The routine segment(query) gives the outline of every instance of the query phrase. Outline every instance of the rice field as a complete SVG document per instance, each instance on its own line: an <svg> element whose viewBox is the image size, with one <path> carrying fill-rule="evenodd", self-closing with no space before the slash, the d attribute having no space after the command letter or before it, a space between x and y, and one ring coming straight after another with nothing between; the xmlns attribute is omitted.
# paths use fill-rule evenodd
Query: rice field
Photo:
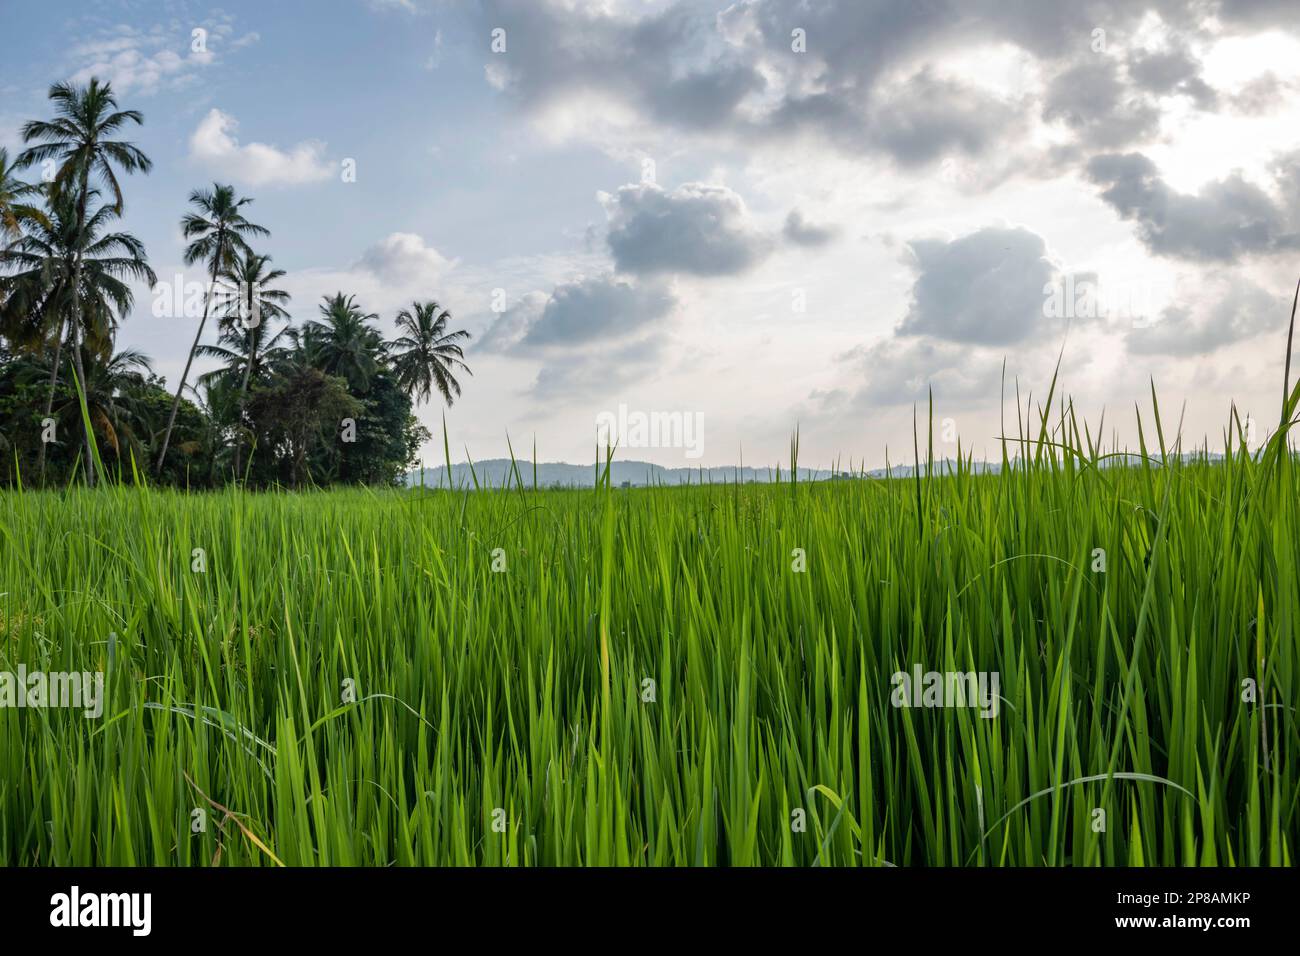
<svg viewBox="0 0 1300 956"><path fill-rule="evenodd" d="M9 865L254 866L370 865L954 866L1293 865L1300 828L1300 597L1297 469L1276 443L1251 456L1233 436L1216 457L1182 455L1151 411L1135 457L1117 458L1066 411L1006 448L1002 470L824 482L557 491L532 489L525 466L507 489L188 494L133 484L90 490L0 492L0 670L104 673L102 715L71 708L0 708L0 860ZM931 686L927 673L971 677ZM923 424L915 460L928 460Z"/></svg>

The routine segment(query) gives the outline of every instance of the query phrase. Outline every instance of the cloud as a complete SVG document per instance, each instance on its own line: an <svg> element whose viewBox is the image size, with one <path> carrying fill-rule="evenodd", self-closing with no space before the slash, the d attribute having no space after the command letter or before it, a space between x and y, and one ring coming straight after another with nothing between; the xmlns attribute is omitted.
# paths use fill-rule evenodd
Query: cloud
<svg viewBox="0 0 1300 956"><path fill-rule="evenodd" d="M731 275L746 271L770 253L773 241L752 226L742 197L724 186L688 182L669 192L652 183L622 186L614 196L602 192L598 197L604 206L609 223L607 241L619 271L636 274L685 273L703 276Z"/></svg>
<svg viewBox="0 0 1300 956"><path fill-rule="evenodd" d="M1046 121L1061 123L1092 148L1111 149L1151 138L1159 131L1160 110L1155 103L1129 89L1122 79L1118 61L1108 57L1094 56L1073 65L1056 75L1048 85L1044 100L1043 117Z"/></svg>
<svg viewBox="0 0 1300 956"><path fill-rule="evenodd" d="M1250 281L1237 276L1221 275L1204 284L1192 301L1179 301L1164 309L1153 323L1132 328L1126 335L1127 349L1132 355L1203 356L1224 347L1282 327L1287 319L1286 303Z"/></svg>
<svg viewBox="0 0 1300 956"><path fill-rule="evenodd" d="M1268 29L1277 28L1288 24L1293 26L1300 25L1300 8L1291 0L1220 0L1215 11L1217 18L1227 24L1244 26L1255 29Z"/></svg>
<svg viewBox="0 0 1300 956"><path fill-rule="evenodd" d="M1015 227L987 227L958 238L914 240L907 245L909 261L916 274L908 311L891 337L857 347L839 357L840 364L849 366L853 380L836 388L815 390L808 398L826 415L863 414L875 408L924 402L932 393L936 401L976 403L996 402L1005 353L997 347L1024 342L1029 349L1050 344L1045 333L1056 319L1046 317L1048 295L1063 275L1048 257L1044 239L1027 229ZM1077 274L1075 279L1096 280L1089 274Z"/></svg>
<svg viewBox="0 0 1300 956"><path fill-rule="evenodd" d="M503 313L489 328L479 344L479 349L518 354L533 354L555 347L579 349L640 333L671 314L677 303L670 291L658 284L641 285L608 274L559 284L548 297L532 292Z"/></svg>
<svg viewBox="0 0 1300 956"><path fill-rule="evenodd" d="M221 49L238 50L256 41L260 37L254 31L232 40L234 19L227 15L220 15L183 28L175 22L166 27L158 24L147 31L122 23L70 48L70 61L73 65L69 80L75 83L86 83L92 76L111 83L117 95L147 96L165 89L180 89L197 81L201 70L214 64ZM201 30L201 48L194 49L198 41L191 30Z"/></svg>
<svg viewBox="0 0 1300 956"><path fill-rule="evenodd" d="M423 65L423 69L431 71L437 69L440 64L442 59L443 37L441 29L437 29L434 35L432 52Z"/></svg>
<svg viewBox="0 0 1300 956"><path fill-rule="evenodd" d="M885 153L902 166L913 167L932 163L946 155L958 154L973 158L986 154L998 143L1019 135L1025 126L1024 105L958 82L937 76L927 67L900 84L886 86L880 90L878 100L860 121L864 145Z"/></svg>
<svg viewBox="0 0 1300 956"><path fill-rule="evenodd" d="M1228 97L1228 104L1234 112L1248 116L1260 116L1278 111L1287 105L1296 89L1296 84L1281 78L1271 71L1266 72L1248 81Z"/></svg>
<svg viewBox="0 0 1300 956"><path fill-rule="evenodd" d="M826 245L838 236L840 231L838 227L818 225L808 222L799 209L792 209L786 218L782 232L787 241L797 245L808 247L820 247Z"/></svg>
<svg viewBox="0 0 1300 956"><path fill-rule="evenodd" d="M475 351L536 360L541 363L534 381L523 391L533 399L551 404L580 400L608 393L615 386L624 386L659 367L667 350L668 334L667 323L678 303L668 288L654 282L644 285L607 274L581 278L557 285L551 293L532 292L524 296L496 318L476 344Z"/></svg>
<svg viewBox="0 0 1300 956"><path fill-rule="evenodd" d="M1199 58L1194 55L1185 40L1177 37L1163 49L1134 51L1128 58L1127 71L1134 84L1141 89L1159 96L1182 95L1189 97L1200 109L1211 110L1217 106L1218 94L1201 76L1203 66Z"/></svg>
<svg viewBox="0 0 1300 956"><path fill-rule="evenodd" d="M716 44L711 14L677 4L642 17L630 17L591 5L512 0L487 0L481 6L484 28L505 30L507 53L491 57L486 71L493 85L514 97L524 108L532 112L586 91L599 91L609 102L621 102L668 125L684 124L699 129L729 118L746 95L763 89L763 76L742 57L730 54Z"/></svg>
<svg viewBox="0 0 1300 956"><path fill-rule="evenodd" d="M254 185L295 185L325 180L337 172L324 158L324 143L312 140L303 141L287 150L256 142L241 145L234 135L239 125L233 116L213 107L200 122L190 139L190 157L220 175Z"/></svg>
<svg viewBox="0 0 1300 956"><path fill-rule="evenodd" d="M795 133L811 135L849 154L880 153L906 167L930 164L948 156L982 157L1027 134L1036 103L1007 76L961 83L946 69L950 53L985 48L1000 56L1014 48L1024 68L1060 78L1050 113L1070 120L1078 138L1101 131L1112 149L1153 128L1157 115L1147 95L1185 94L1205 105L1214 95L1200 77L1200 63L1180 40L1134 57L1131 77L1121 78L1113 58L1097 57L1064 72L1080 51L1087 51L1099 23L1114 37L1130 37L1153 11L1164 29L1176 37L1209 24L1210 6L1197 0L1156 0L1140 5L1117 0L1009 2L1005 0L929 0L923 3L841 0L791 5L789 0L582 4L558 0L482 0L482 29L504 29L508 49L489 57L484 69L490 83L547 127L598 138L674 129L698 136L785 149ZM1073 79L1101 98L1091 102L1069 87ZM554 114L577 110L581 113L557 125Z"/></svg>
<svg viewBox="0 0 1300 956"><path fill-rule="evenodd" d="M1072 141L1058 148L1058 155L1072 161L1099 150L1113 151L1158 139L1162 132L1161 120L1168 108L1163 99L1181 95L1199 110L1212 111L1220 107L1220 94L1203 79L1203 64L1184 36L1165 26L1155 47L1133 46L1127 49L1115 48L1108 53L1088 52L1062 63L1048 82L1043 94L1042 117L1045 122L1059 124L1074 135Z"/></svg>
<svg viewBox="0 0 1300 956"><path fill-rule="evenodd" d="M453 264L433 247L427 245L421 236L411 233L395 232L365 250L356 265L395 285L422 281L430 285L443 276Z"/></svg>
<svg viewBox="0 0 1300 956"><path fill-rule="evenodd" d="M165 82L181 80L190 70L210 63L210 56L203 54L189 54L183 56L174 49L160 46L166 42L162 36L142 35L133 33L114 38L95 40L80 45L71 52L85 64L71 75L70 80L75 83L85 83L93 76L110 83L118 95L129 93L146 95L156 92Z"/></svg>
<svg viewBox="0 0 1300 956"><path fill-rule="evenodd" d="M657 287L645 287L606 277L558 286L537 321L529 327L522 344L526 346L546 346L590 343L624 336L668 315L675 306L674 298L664 289Z"/></svg>
<svg viewBox="0 0 1300 956"><path fill-rule="evenodd" d="M390 321L397 310L416 300L438 299L459 317L459 304L470 298L464 286L459 260L448 258L416 234L394 232L367 247L346 266L290 269L283 284L293 295L296 314L313 314L321 297L340 291L355 295L366 311L378 313L384 323Z"/></svg>
<svg viewBox="0 0 1300 956"><path fill-rule="evenodd" d="M667 338L657 335L649 335L598 353L583 352L551 356L540 369L528 392L533 398L547 402L574 401L608 394L660 368L667 352Z"/></svg>
<svg viewBox="0 0 1300 956"><path fill-rule="evenodd" d="M474 347L476 351L495 353L509 353L517 350L529 330L540 318L550 297L545 292L533 291L521 296L519 301L503 310L482 335Z"/></svg>
<svg viewBox="0 0 1300 956"><path fill-rule="evenodd" d="M1044 289L1058 273L1047 257L1043 238L1025 229L989 227L954 240L919 240L908 243L916 278L912 288L910 309L897 330L899 335L929 335L952 342L997 345L1021 341L1044 327Z"/></svg>
<svg viewBox="0 0 1300 956"><path fill-rule="evenodd" d="M1135 221L1139 238L1153 253L1192 260L1230 262L1244 255L1267 254L1296 248L1300 244L1295 225L1300 204L1292 202L1290 210L1282 207L1266 192L1237 173L1204 186L1199 194L1185 194L1172 189L1161 177L1155 164L1142 153L1103 154L1090 160L1085 170L1089 179L1104 189L1100 196L1126 220ZM1286 164L1279 164L1278 176L1288 176Z"/></svg>
<svg viewBox="0 0 1300 956"><path fill-rule="evenodd" d="M1002 358L996 354L973 350L960 345L925 338L906 341L888 339L853 349L838 358L841 363L848 366L858 384L855 389L839 389L812 395L828 412L847 402L842 411L862 412L883 406L908 405L926 401L932 391L936 401L955 402L995 402L998 395Z"/></svg>

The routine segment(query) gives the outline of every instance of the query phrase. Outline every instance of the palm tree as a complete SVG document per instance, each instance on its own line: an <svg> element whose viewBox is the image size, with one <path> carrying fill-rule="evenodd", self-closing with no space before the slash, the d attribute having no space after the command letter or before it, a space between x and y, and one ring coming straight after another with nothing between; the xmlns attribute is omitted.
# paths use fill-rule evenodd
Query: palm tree
<svg viewBox="0 0 1300 956"><path fill-rule="evenodd" d="M23 128L24 142L37 144L26 149L18 158L17 165L23 167L48 159L58 159L59 167L52 184L55 191L75 196L76 233L79 237L85 229L92 177L106 184L113 194L115 214L122 214L123 198L113 165L128 173L150 171L152 161L132 143L111 138L128 123L143 124L143 115L136 110L119 110L110 85L93 77L86 87L78 87L70 83L57 83L50 87L48 97L55 105L56 118L52 121L30 121ZM80 295L83 243L78 241L73 268L71 328L74 338L71 344L76 372L84 383L85 378L77 336L83 324L81 299ZM88 483L94 484L95 471L90 429L84 428Z"/></svg>
<svg viewBox="0 0 1300 956"><path fill-rule="evenodd" d="M140 454L148 454L137 432L147 430L147 421L140 401L146 380L152 373L151 361L139 350L126 349L105 355L86 350L87 381L85 392L88 415L97 432L104 436L106 444L120 460L127 450Z"/></svg>
<svg viewBox="0 0 1300 956"><path fill-rule="evenodd" d="M207 261L211 278L210 293L205 299L203 314L176 392L162 442L157 468L161 472L184 388L208 315L218 276L234 265L238 254L251 254L245 236L270 235L268 230L245 219L241 208L252 202L251 198L238 199L232 186L214 183L213 190L194 190L188 200L199 211L188 213L182 220L183 236L191 241L185 252L185 263L190 266L199 261Z"/></svg>
<svg viewBox="0 0 1300 956"><path fill-rule="evenodd" d="M369 323L379 317L374 313L363 313L353 296L345 296L340 292L332 297L325 297L320 307L321 320L311 320L304 324L301 337L302 345L312 364L328 374L344 377L354 391L364 391L379 369L384 347L380 332Z"/></svg>
<svg viewBox="0 0 1300 956"><path fill-rule="evenodd" d="M50 195L48 216L30 224L26 233L6 253L7 264L15 271L6 278L11 293L0 312L0 331L14 344L30 351L53 352L44 418L50 416L58 380L65 336L70 345L100 356L109 355L118 324L130 313L134 297L129 282L157 283L141 242L126 232L104 232L117 213L111 204L94 208L79 229L77 205L72 195L61 192ZM38 450L38 481L43 479L46 449L43 442ZM90 198L93 202L99 191L90 189ZM84 370L78 372L84 386ZM75 367L82 369L79 356Z"/></svg>
<svg viewBox="0 0 1300 956"><path fill-rule="evenodd" d="M435 301L412 303L412 309L401 309L396 320L398 331L406 333L388 344L390 360L400 385L417 403L429 401L435 387L449 407L462 392L454 373L457 367L472 375L465 362L462 348L457 342L470 338L470 333L463 330L447 333L446 328L451 315Z"/></svg>
<svg viewBox="0 0 1300 956"><path fill-rule="evenodd" d="M43 191L41 186L20 181L15 174L16 164L10 162L8 150L0 146L0 244L20 237L23 225L27 223L45 224L46 220L43 212L37 207L23 201L29 197L37 196Z"/></svg>
<svg viewBox="0 0 1300 956"><path fill-rule="evenodd" d="M202 377L201 381L238 375L238 387L235 416L237 426L242 426L244 409L250 380L260 370L261 352L264 340L268 348L274 347L282 332L265 341L268 322L288 320L289 316L283 304L290 300L288 291L269 288L270 284L284 277L285 270L267 268L271 256L255 254L250 250L221 276L225 284L222 291L226 298L226 313L219 323L221 344L214 346L199 346L199 353L207 357L220 358L226 366ZM235 475L240 475L242 440L237 437L235 444Z"/></svg>
<svg viewBox="0 0 1300 956"><path fill-rule="evenodd" d="M198 377L197 388L190 387L190 393L199 412L200 429L197 438L192 442L199 461L207 463L208 471L201 476L208 485L216 486L219 473L218 466L222 450L226 444L221 423L235 419L234 396L235 382L231 377L222 375L223 370Z"/></svg>
<svg viewBox="0 0 1300 956"><path fill-rule="evenodd" d="M129 451L140 452L144 447L137 435L147 431L147 409L144 402L146 380L153 372L148 358L138 350L130 349L105 353L85 347L83 362L87 377L83 389L87 413L94 431L102 438L102 445L120 459ZM63 429L82 421L81 399L66 388L57 394L58 401L47 406L46 417L52 417ZM28 360L32 374L45 378L50 359L46 356Z"/></svg>

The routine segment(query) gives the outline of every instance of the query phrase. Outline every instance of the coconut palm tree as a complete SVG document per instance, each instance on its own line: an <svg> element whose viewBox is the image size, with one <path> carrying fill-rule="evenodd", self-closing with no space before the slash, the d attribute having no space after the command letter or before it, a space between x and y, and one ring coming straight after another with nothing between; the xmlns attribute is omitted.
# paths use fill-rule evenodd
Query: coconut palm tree
<svg viewBox="0 0 1300 956"><path fill-rule="evenodd" d="M289 292L268 287L286 275L284 270L268 268L271 256L254 254L251 249L221 275L227 312L219 321L220 335L218 346L199 346L199 354L222 360L225 367L202 377L201 381L222 377L238 378L235 420L238 428L242 429L243 415L250 379L260 371L263 347L274 347L282 331L267 339L268 326L271 322L288 320L289 316L284 306L290 299ZM240 475L242 438L237 436L235 444L235 475Z"/></svg>
<svg viewBox="0 0 1300 956"><path fill-rule="evenodd" d="M192 442L195 455L199 462L207 462L207 472L196 476L211 486L219 485L221 454L227 444L225 430L221 423L236 420L235 401L235 391L238 381L218 372L200 376L197 382L198 387L189 389L193 401L200 413L199 420L201 426L196 437Z"/></svg>
<svg viewBox="0 0 1300 956"><path fill-rule="evenodd" d="M23 128L24 142L33 144L18 157L17 166L23 167L46 160L56 160L59 164L51 185L54 191L74 196L76 231L79 236L86 226L92 179L104 183L114 196L114 212L120 216L124 203L114 166L128 173L149 171L152 164L148 157L132 143L112 138L129 123L143 124L143 115L136 110L119 110L110 84L92 78L87 86L81 87L68 83L57 83L50 87L48 97L55 105L56 118L51 121L30 121ZM75 338L83 325L82 302L80 297L83 243L78 242L73 268L72 320L69 326ZM84 428L88 483L93 484L95 479L90 428ZM85 382L80 346L75 339L71 344L77 375Z"/></svg>
<svg viewBox="0 0 1300 956"><path fill-rule="evenodd" d="M139 436L148 432L146 408L143 403L147 378L152 374L151 362L142 352L132 349L105 353L84 347L83 364L87 377L82 391L88 416L101 447L121 460L129 453L142 454L146 446ZM60 429L73 427L82 420L81 400L75 391L65 387L57 392L57 400L47 407L46 416L59 423ZM45 378L52 363L48 355L28 359L32 374Z"/></svg>
<svg viewBox="0 0 1300 956"><path fill-rule="evenodd" d="M454 373L459 368L472 375L464 360L463 349L457 342L470 339L470 333L462 330L447 333L447 324L452 316L435 301L421 302L413 302L411 309L401 309L396 318L397 328L403 335L388 344L388 355L400 385L416 403L429 401L435 388L449 407L462 392Z"/></svg>
<svg viewBox="0 0 1300 956"><path fill-rule="evenodd" d="M376 314L363 312L353 297L338 293L332 297L325 297L320 307L321 319L305 322L301 336L302 346L313 365L328 374L343 377L355 392L364 392L381 365L385 345L378 330L369 323L379 318Z"/></svg>
<svg viewBox="0 0 1300 956"><path fill-rule="evenodd" d="M25 202L29 197L39 197L43 190L41 186L22 181L16 177L16 163L11 163L8 150L0 146L0 255L7 243L18 238L25 223L43 224L47 221L39 207Z"/></svg>
<svg viewBox="0 0 1300 956"><path fill-rule="evenodd" d="M205 298L203 314L178 385L161 445L157 467L161 472L186 381L205 326L219 274L234 267L238 255L252 254L245 237L270 235L269 230L248 221L241 209L252 202L251 198L238 198L232 186L214 183L213 190L194 190L188 200L197 209L182 218L183 236L190 241L185 252L185 261L188 266L200 261L207 262L211 279L209 293Z"/></svg>
<svg viewBox="0 0 1300 956"><path fill-rule="evenodd" d="M114 205L94 207L79 228L76 198L59 191L49 196L48 216L30 224L25 234L7 250L6 262L13 271L6 279L10 294L0 310L0 333L21 349L54 354L49 364L49 385L44 417L50 417L65 341L98 356L109 356L118 324L131 312L134 296L129 282L157 283L141 242L129 233L106 231L117 216ZM44 480L45 446L38 448L37 481ZM90 189L90 200L93 205L99 191ZM79 373L82 383L86 381L83 369Z"/></svg>
<svg viewBox="0 0 1300 956"><path fill-rule="evenodd" d="M105 355L86 350L84 361L87 372L87 382L85 390L87 412L96 431L104 437L105 443L120 461L130 451L143 463L139 456L148 454L140 435L147 430L147 421L141 410L139 399L147 378L152 374L151 362L145 354L136 349L125 349Z"/></svg>

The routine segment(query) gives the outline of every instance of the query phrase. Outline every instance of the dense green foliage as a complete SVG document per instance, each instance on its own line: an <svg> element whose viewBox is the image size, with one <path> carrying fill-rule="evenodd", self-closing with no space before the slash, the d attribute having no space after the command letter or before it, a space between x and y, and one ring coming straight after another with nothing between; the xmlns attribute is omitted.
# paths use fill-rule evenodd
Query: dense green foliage
<svg viewBox="0 0 1300 956"><path fill-rule="evenodd" d="M1263 454L1185 461L1160 446L1128 465L1102 455L1064 413L1050 441L1017 443L1001 473L795 484L537 492L524 475L510 489L183 494L149 487L0 493L0 645L4 667L108 671L108 700L98 721L71 710L0 710L0 860L18 864L672 864L917 865L1292 864L1300 828L1300 579L1300 479L1275 440ZM994 718L970 708L893 707L893 673L923 670L998 672L1002 705ZM206 831L191 832L197 808L207 811Z"/></svg>
<svg viewBox="0 0 1300 956"><path fill-rule="evenodd" d="M160 483L199 490L234 482L253 487L337 483L400 485L428 434L412 414L412 401L428 401L435 392L450 404L461 391L455 374L468 371L460 344L469 333L448 330L449 313L434 301L416 302L395 315L396 339L385 342L372 315L343 293L325 297L316 319L294 326L289 294L275 285L286 274L249 245L271 233L245 216L252 201L223 184L193 191L181 223L186 264L203 267L209 282L195 294L158 284L142 242L116 228L124 209L121 173L149 172L152 164L140 149L116 137L145 119L135 110L119 110L111 86L92 79L87 85L57 84L49 92L55 119L29 121L22 130L29 147L13 159L0 148L0 485L63 486L76 479L131 482L139 470ZM140 283L154 290L154 319L197 320L193 343L171 395L143 353L117 347L118 328L131 315ZM52 178L40 184L25 182L19 172L38 163L51 163ZM191 364L199 356L221 364L199 377L200 392L190 379ZM216 342L203 342L209 317L216 318Z"/></svg>

